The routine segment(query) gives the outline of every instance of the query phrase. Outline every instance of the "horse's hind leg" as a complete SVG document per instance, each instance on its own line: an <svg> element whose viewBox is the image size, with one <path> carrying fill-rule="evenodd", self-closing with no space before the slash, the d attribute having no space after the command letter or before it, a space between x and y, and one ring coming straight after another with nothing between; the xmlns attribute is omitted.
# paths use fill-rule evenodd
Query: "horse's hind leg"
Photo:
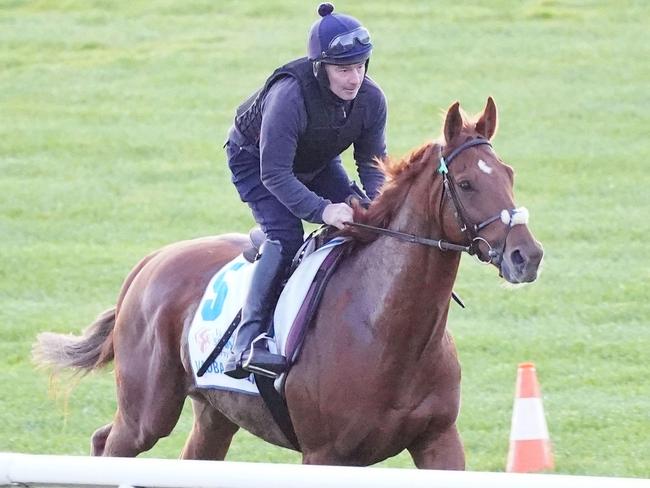
<svg viewBox="0 0 650 488"><path fill-rule="evenodd" d="M116 353L115 372L118 397L118 408L111 427L104 427L108 431L103 456L132 457L153 447L158 440L170 434L179 419L187 393L185 373L180 361L174 362L158 351L154 352L150 349L139 350L130 351L128 360L120 360ZM101 428L95 435L99 441L105 431Z"/></svg>
<svg viewBox="0 0 650 488"><path fill-rule="evenodd" d="M141 386L129 381L128 392L118 395L118 408L111 427L107 426L110 431L105 441L104 456L133 457L152 448L159 439L167 436L171 433L181 414L185 396L184 392L178 390L173 386L176 382L171 374L167 378L157 380L153 378L147 380L145 375L141 375ZM155 393L148 393L147 389L154 389L153 385L157 385ZM102 429L92 437L101 437ZM183 377L177 380L183 383ZM139 398L138 389L142 392ZM127 388L122 384L121 389Z"/></svg>
<svg viewBox="0 0 650 488"><path fill-rule="evenodd" d="M223 460L227 453L233 436L240 427L233 423L217 410L204 401L193 398L192 403L194 415L194 422L192 430L187 440L181 456L184 459L217 460Z"/></svg>

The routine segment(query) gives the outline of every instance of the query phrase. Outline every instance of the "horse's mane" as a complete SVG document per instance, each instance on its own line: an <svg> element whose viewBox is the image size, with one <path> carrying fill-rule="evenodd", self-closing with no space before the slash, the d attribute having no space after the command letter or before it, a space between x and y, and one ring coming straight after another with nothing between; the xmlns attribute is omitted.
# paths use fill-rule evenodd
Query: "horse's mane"
<svg viewBox="0 0 650 488"><path fill-rule="evenodd" d="M384 173L386 180L378 194L367 210L358 204L353 202L354 216L354 222L379 227L386 228L397 213L409 190L414 180L421 176L428 168L432 170L432 159L437 158L441 147L444 147L444 138L441 137L433 141L426 143L399 159L387 157L382 160L376 160L379 169ZM358 243L368 243L375 240L380 234L357 228L349 227L336 234L343 236L350 237ZM474 130L477 121L473 118L469 118L461 109L461 114L463 121L463 127L461 134L466 135L468 131Z"/></svg>
<svg viewBox="0 0 650 488"><path fill-rule="evenodd" d="M425 170L430 162L434 148L440 147L435 143L429 142L414 150L400 159L394 159L390 157L377 161L378 166L385 176L386 180L379 193L367 210L360 205L353 202L354 214L354 221L360 223L377 227L387 227L400 208L412 184ZM378 234L355 228L348 228L341 234L362 242L370 242L376 239Z"/></svg>

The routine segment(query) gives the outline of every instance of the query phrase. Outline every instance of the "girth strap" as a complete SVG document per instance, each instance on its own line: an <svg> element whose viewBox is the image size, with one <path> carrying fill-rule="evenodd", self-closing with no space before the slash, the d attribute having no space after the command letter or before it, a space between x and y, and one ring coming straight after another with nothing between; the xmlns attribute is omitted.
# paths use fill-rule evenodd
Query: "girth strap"
<svg viewBox="0 0 650 488"><path fill-rule="evenodd" d="M276 423L295 450L300 451L300 445L296 436L285 399L279 394L274 385L275 380L266 376L255 374L255 381L261 396Z"/></svg>

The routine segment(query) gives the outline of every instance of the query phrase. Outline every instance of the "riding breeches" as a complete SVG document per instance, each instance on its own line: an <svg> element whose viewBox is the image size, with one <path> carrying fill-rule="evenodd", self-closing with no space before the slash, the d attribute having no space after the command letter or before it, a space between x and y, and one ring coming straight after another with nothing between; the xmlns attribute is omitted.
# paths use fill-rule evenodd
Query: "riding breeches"
<svg viewBox="0 0 650 488"><path fill-rule="evenodd" d="M255 220L265 233L268 239L277 240L282 244L282 253L285 259L292 259L302 243L304 232L301 219L297 217L274 196L262 183L260 175L260 158L247 149L229 141L225 145L228 159L228 164L232 174L232 180L242 201L246 202L251 209ZM349 179L339 159L334 159L322 171L309 182L303 184L318 195L329 200L333 203L339 203L344 202L351 192Z"/></svg>

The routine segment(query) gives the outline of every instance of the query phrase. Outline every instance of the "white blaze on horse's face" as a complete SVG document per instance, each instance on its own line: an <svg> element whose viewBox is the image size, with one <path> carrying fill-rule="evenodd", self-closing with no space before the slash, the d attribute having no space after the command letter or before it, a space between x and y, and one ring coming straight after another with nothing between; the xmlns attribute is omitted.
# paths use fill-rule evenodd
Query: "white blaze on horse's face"
<svg viewBox="0 0 650 488"><path fill-rule="evenodd" d="M477 164L480 170L484 173L489 175L492 173L493 169L490 165L480 158Z"/></svg>

